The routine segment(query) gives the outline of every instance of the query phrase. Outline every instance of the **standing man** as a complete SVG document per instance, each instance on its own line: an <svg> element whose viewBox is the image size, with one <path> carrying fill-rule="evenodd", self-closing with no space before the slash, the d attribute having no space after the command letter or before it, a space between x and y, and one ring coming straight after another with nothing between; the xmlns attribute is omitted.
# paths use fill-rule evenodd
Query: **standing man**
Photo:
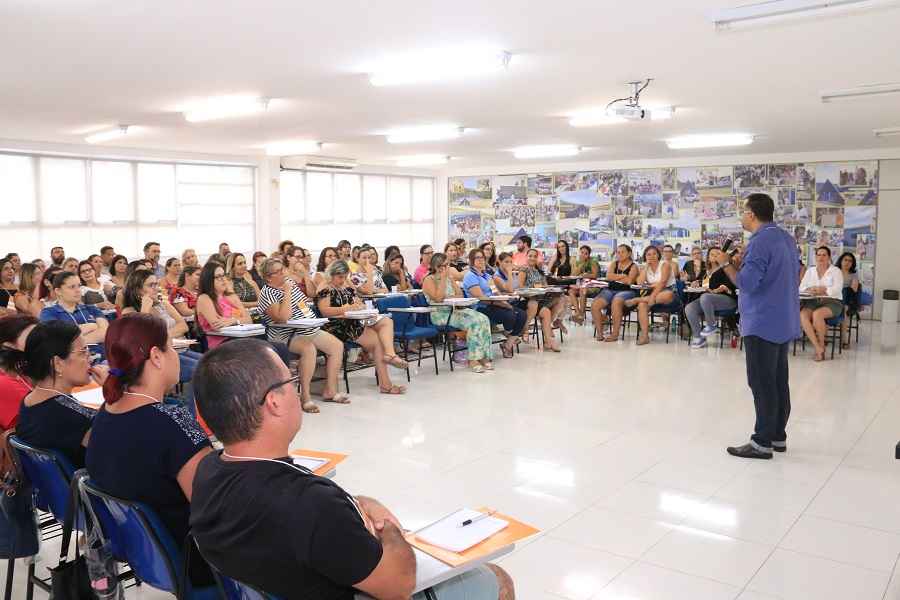
<svg viewBox="0 0 900 600"><path fill-rule="evenodd" d="M723 255L725 272L739 289L738 303L741 331L745 348L748 383L754 397L756 417L755 430L748 444L727 448L728 454L745 458L772 459L773 451L786 452L786 427L791 410L788 365L789 342L800 337L798 255L793 237L773 223L774 203L769 194L753 193L746 199L741 219L743 228L752 234L743 254L739 270L734 267L728 254Z"/></svg>
<svg viewBox="0 0 900 600"><path fill-rule="evenodd" d="M159 263L160 253L160 244L157 242L148 242L144 245L143 250L145 259L151 262L153 266L153 271L157 278L162 278L165 274L165 268Z"/></svg>
<svg viewBox="0 0 900 600"><path fill-rule="evenodd" d="M51 262L53 266L61 267L65 259L65 255L64 248L60 246L56 246L51 249L51 255L50 253Z"/></svg>

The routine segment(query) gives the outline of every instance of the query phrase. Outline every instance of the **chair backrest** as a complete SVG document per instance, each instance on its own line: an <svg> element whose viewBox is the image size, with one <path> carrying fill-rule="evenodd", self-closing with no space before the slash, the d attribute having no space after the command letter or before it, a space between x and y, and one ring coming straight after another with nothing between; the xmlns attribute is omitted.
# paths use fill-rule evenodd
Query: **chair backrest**
<svg viewBox="0 0 900 600"><path fill-rule="evenodd" d="M220 592L220 596L225 600L280 600L280 597L261 591L254 587L231 578L221 573L215 565L209 561L205 561L209 566ZM188 544L192 544L198 555L204 558L202 551L192 534L189 534Z"/></svg>
<svg viewBox="0 0 900 600"><path fill-rule="evenodd" d="M404 332L415 326L415 314L411 313L395 312L389 313L389 309L394 308L410 308L410 301L408 297L404 295L398 296L389 296L377 300L376 305L380 313L385 313L391 314L394 322L394 329L395 335L403 336Z"/></svg>
<svg viewBox="0 0 900 600"><path fill-rule="evenodd" d="M88 479L83 479L81 484L92 504L106 539L110 541L117 559L127 561L139 579L153 587L179 596L180 574L182 562L182 553L170 534L152 509L142 503L122 499L111 495L99 489Z"/></svg>
<svg viewBox="0 0 900 600"><path fill-rule="evenodd" d="M433 326L430 313L416 313L416 325L422 327L429 327ZM410 298L411 307L428 307L429 305L427 299L424 294L416 294Z"/></svg>
<svg viewBox="0 0 900 600"><path fill-rule="evenodd" d="M676 298L679 299L682 304L686 304L686 294L685 290L686 288L686 284L681 278L677 278L675 284L676 290Z"/></svg>
<svg viewBox="0 0 900 600"><path fill-rule="evenodd" d="M70 484L74 469L69 460L59 452L53 450L36 448L27 444L16 436L11 436L8 441L24 473L34 488L36 505L39 509L51 512L60 523L64 522L69 513L70 505Z"/></svg>

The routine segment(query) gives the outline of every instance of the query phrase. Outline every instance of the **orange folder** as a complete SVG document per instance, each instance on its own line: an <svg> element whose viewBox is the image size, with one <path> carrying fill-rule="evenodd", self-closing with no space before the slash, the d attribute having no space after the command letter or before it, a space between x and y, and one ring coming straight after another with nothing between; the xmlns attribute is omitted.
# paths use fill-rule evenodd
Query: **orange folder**
<svg viewBox="0 0 900 600"><path fill-rule="evenodd" d="M344 461L349 456L346 454L325 452L307 449L295 449L290 451L291 456L304 456L313 458L324 459L328 461L320 467L313 473L316 475L323 476L334 469L337 465Z"/></svg>
<svg viewBox="0 0 900 600"><path fill-rule="evenodd" d="M540 530L499 512L495 512L492 516L506 521L510 524L499 532L461 553L451 551L426 543L411 533L406 535L407 541L415 547L452 567L456 567L471 561L478 559L535 534L540 532ZM476 508L477 512L488 513L492 510L484 507Z"/></svg>

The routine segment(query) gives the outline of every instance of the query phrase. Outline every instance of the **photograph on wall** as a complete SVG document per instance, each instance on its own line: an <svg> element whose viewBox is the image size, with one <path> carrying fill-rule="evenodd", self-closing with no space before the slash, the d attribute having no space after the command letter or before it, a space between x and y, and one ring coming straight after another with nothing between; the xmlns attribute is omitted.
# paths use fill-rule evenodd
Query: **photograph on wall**
<svg viewBox="0 0 900 600"><path fill-rule="evenodd" d="M662 171L662 189L665 191L677 191L678 189L677 173L675 168L664 168Z"/></svg>
<svg viewBox="0 0 900 600"><path fill-rule="evenodd" d="M616 237L641 238L643 237L643 221L640 216L632 215L619 217L616 220Z"/></svg>
<svg viewBox="0 0 900 600"><path fill-rule="evenodd" d="M571 218L569 219L561 219L557 224L557 238L567 241L571 246L577 244L582 233L589 233L589 222L587 218Z"/></svg>
<svg viewBox="0 0 900 600"><path fill-rule="evenodd" d="M857 270L862 287L867 293L872 294L874 289L875 271L874 262L868 261L858 262L858 266Z"/></svg>
<svg viewBox="0 0 900 600"><path fill-rule="evenodd" d="M481 212L459 212L450 214L450 224L449 233L451 239L462 237L468 240L477 238L481 230Z"/></svg>
<svg viewBox="0 0 900 600"><path fill-rule="evenodd" d="M579 241L578 246L587 245L591 248L592 255L604 266L611 259L617 242L615 238L611 237L602 237L598 236L591 240ZM572 256L576 256L577 248L575 245L571 245L571 250Z"/></svg>
<svg viewBox="0 0 900 600"><path fill-rule="evenodd" d="M557 221L558 217L558 197L551 195L549 196L543 196L529 197L528 205L534 207L535 211L535 222Z"/></svg>
<svg viewBox="0 0 900 600"><path fill-rule="evenodd" d="M593 232L599 232L610 235L615 231L615 219L613 213L609 210L593 207L589 213L589 229Z"/></svg>
<svg viewBox="0 0 900 600"><path fill-rule="evenodd" d="M816 185L816 202L818 205L839 206L844 206L845 199L840 188L829 179L823 180L817 180Z"/></svg>
<svg viewBox="0 0 900 600"><path fill-rule="evenodd" d="M804 246L808 243L809 239L808 225L802 224L804 225L798 225L787 228L788 231L792 233L796 244L799 246ZM801 251L801 257L805 255Z"/></svg>
<svg viewBox="0 0 900 600"><path fill-rule="evenodd" d="M842 195L844 198L846 206L875 206L877 203L877 192L871 188L866 190L859 190L845 191Z"/></svg>
<svg viewBox="0 0 900 600"><path fill-rule="evenodd" d="M588 219L591 205L586 203L572 202L565 199L565 193L559 197L559 219Z"/></svg>
<svg viewBox="0 0 900 600"><path fill-rule="evenodd" d="M697 188L701 196L718 196L731 195L733 192L733 170L731 166L725 167L705 167L697 169Z"/></svg>
<svg viewBox="0 0 900 600"><path fill-rule="evenodd" d="M494 240L496 235L496 222L494 216L489 216L482 213L480 231L478 235L478 240L479 244L489 241Z"/></svg>
<svg viewBox="0 0 900 600"><path fill-rule="evenodd" d="M535 207L527 205L517 205L501 204L496 206L495 211L495 217L497 221L502 221L507 220L509 223L509 227L516 228L521 227L530 228L535 226Z"/></svg>
<svg viewBox="0 0 900 600"><path fill-rule="evenodd" d="M756 187L757 188L765 186L767 181L767 165L738 165L734 167L734 185L735 189Z"/></svg>
<svg viewBox="0 0 900 600"><path fill-rule="evenodd" d="M790 164L769 164L767 170L767 177L768 185L773 186L794 186L797 182L797 164L792 163Z"/></svg>
<svg viewBox="0 0 900 600"><path fill-rule="evenodd" d="M605 210L612 210L613 202L614 202L613 197L608 194L598 194L596 202L591 208L599 208Z"/></svg>
<svg viewBox="0 0 900 600"><path fill-rule="evenodd" d="M662 174L660 169L644 169L640 170L628 171L628 182L629 192L633 194L656 194L662 191Z"/></svg>
<svg viewBox="0 0 900 600"><path fill-rule="evenodd" d="M559 194L565 192L571 192L576 190L576 185L577 173L573 172L563 172L561 173L556 173L554 177L554 193Z"/></svg>
<svg viewBox="0 0 900 600"><path fill-rule="evenodd" d="M487 209L491 207L492 199L491 181L490 177L458 177L449 179L449 194L450 208L475 209Z"/></svg>
<svg viewBox="0 0 900 600"><path fill-rule="evenodd" d="M557 241L557 223L539 223L534 227L532 235L533 241L533 247L543 249L554 248Z"/></svg>
<svg viewBox="0 0 900 600"><path fill-rule="evenodd" d="M635 212L642 217L656 219L662 217L662 193L641 193L634 196L635 202Z"/></svg>
<svg viewBox="0 0 900 600"><path fill-rule="evenodd" d="M681 206L689 205L693 203L700 195L698 188L698 177L697 168L693 167L681 167L677 169L677 183L679 192L681 196Z"/></svg>
<svg viewBox="0 0 900 600"><path fill-rule="evenodd" d="M619 196L614 198L613 203L615 215L622 216L632 215L634 212L634 197L630 194L625 196Z"/></svg>
<svg viewBox="0 0 900 600"><path fill-rule="evenodd" d="M793 187L779 187L772 190L771 196L776 206L792 206L796 204L796 189Z"/></svg>
<svg viewBox="0 0 900 600"><path fill-rule="evenodd" d="M847 188L877 188L877 169L875 161L861 161L859 162L821 163L816 166L817 184L822 181L829 180L843 191Z"/></svg>
<svg viewBox="0 0 900 600"><path fill-rule="evenodd" d="M613 171L602 171L598 173L598 192L602 194L608 194L612 196L628 195L628 184L626 172L615 170Z"/></svg>
<svg viewBox="0 0 900 600"><path fill-rule="evenodd" d="M644 219L644 238L648 240L653 244L659 246L669 244L675 247L675 244L680 243L680 248L689 247L692 240L699 236L701 230L692 230L692 226L697 222L686 219L673 221L664 219Z"/></svg>
<svg viewBox="0 0 900 600"><path fill-rule="evenodd" d="M704 197L698 200L693 204L694 214L695 218L703 221L708 220L729 219L737 216L737 200L735 196L727 196L723 197Z"/></svg>
<svg viewBox="0 0 900 600"><path fill-rule="evenodd" d="M856 245L858 236L863 235L874 235L876 232L876 208L873 206L851 206L844 209L844 237L843 246L852 247Z"/></svg>
<svg viewBox="0 0 900 600"><path fill-rule="evenodd" d="M517 175L515 176L499 176L494 178L492 182L495 206L504 205L527 205L527 176L523 175Z"/></svg>
<svg viewBox="0 0 900 600"><path fill-rule="evenodd" d="M714 222L701 224L701 247L705 253L711 247L715 246L720 248L724 247L725 242L730 239L734 242L742 242L744 233L742 226L739 220L733 219L725 219Z"/></svg>
<svg viewBox="0 0 900 600"><path fill-rule="evenodd" d="M844 224L844 207L839 207L821 206L816 208L815 224L819 227L826 228L843 228Z"/></svg>
<svg viewBox="0 0 900 600"><path fill-rule="evenodd" d="M677 217L679 213L679 202L680 194L677 192L663 192L662 211L664 218L673 219Z"/></svg>
<svg viewBox="0 0 900 600"><path fill-rule="evenodd" d="M802 163L797 165L797 185L796 185L798 200L810 201L814 199L815 187L816 180L814 164L804 164Z"/></svg>
<svg viewBox="0 0 900 600"><path fill-rule="evenodd" d="M527 179L527 192L529 196L536 195L540 196L553 194L553 175L549 173L543 173L541 174L537 174L529 175Z"/></svg>
<svg viewBox="0 0 900 600"><path fill-rule="evenodd" d="M875 240L876 236L873 234L859 234L855 236L855 243L851 245L846 244L847 235L845 230L845 250L854 252L858 261L865 260L873 261L875 257Z"/></svg>

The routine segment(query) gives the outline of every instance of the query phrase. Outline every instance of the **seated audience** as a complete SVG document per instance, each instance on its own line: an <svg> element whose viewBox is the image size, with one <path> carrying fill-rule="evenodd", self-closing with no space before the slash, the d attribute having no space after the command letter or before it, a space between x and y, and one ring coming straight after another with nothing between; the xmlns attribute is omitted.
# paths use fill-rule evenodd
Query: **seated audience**
<svg viewBox="0 0 900 600"><path fill-rule="evenodd" d="M650 309L657 304L664 305L672 303L675 299L675 286L676 276L672 268L672 263L663 259L660 251L655 245L646 247L643 253L644 267L641 271L637 281L638 285L650 285L649 289L641 290L640 296L625 301L625 306L629 308L637 307L640 327L640 334L637 341L637 345L644 345L650 342Z"/></svg>
<svg viewBox="0 0 900 600"><path fill-rule="evenodd" d="M857 272L856 258L852 252L844 252L838 259L835 264L841 271L843 278L843 287L842 292L845 309L845 316L849 317L858 314L860 307L860 293L861 289L860 282ZM848 318L843 320L841 324L842 342L844 348L849 348L850 343L849 334L850 319Z"/></svg>
<svg viewBox="0 0 900 600"><path fill-rule="evenodd" d="M221 242L218 247L218 253L222 258L222 263L226 260L228 255L231 253L229 244L226 242Z"/></svg>
<svg viewBox="0 0 900 600"><path fill-rule="evenodd" d="M420 247L420 262L414 273L414 280L417 285L421 286L424 279L430 272L430 263L434 253L433 247L427 244Z"/></svg>
<svg viewBox="0 0 900 600"><path fill-rule="evenodd" d="M467 354L468 366L474 373L482 373L486 370L493 370L492 338L490 321L486 315L470 308L459 308L453 309L445 306L435 307L430 319L435 325L452 327L466 332ZM438 253L432 256L429 274L423 279L422 289L429 303L441 303L447 298L464 297L457 282L449 276L446 254Z"/></svg>
<svg viewBox="0 0 900 600"><path fill-rule="evenodd" d="M560 300L559 296L544 295L528 299L527 304L525 325L522 332L523 341L529 343L529 325L536 315L540 320L541 326L546 351L561 352L559 345L555 340L553 334L553 314L556 305ZM547 277L538 265L538 251L533 249L528 252L528 264L524 271L525 288L541 288L547 286Z"/></svg>
<svg viewBox="0 0 900 600"><path fill-rule="evenodd" d="M238 297L232 293L228 293L228 287L224 267L220 263L211 261L206 264L201 271L200 278L200 294L197 298L196 305L197 322L200 328L206 334L209 350L229 339L223 336L214 335L216 331L229 326L252 323L252 319Z"/></svg>
<svg viewBox="0 0 900 600"><path fill-rule="evenodd" d="M572 267L569 244L564 240L559 240L556 245L556 250L554 258L550 265L549 269L546 273L547 276L554 278L570 277L572 274ZM569 333L560 317L569 307L569 296L566 294L556 298L552 308L552 322L554 327L559 327L563 333ZM568 286L571 282L562 281L562 285ZM540 253L536 253L536 260L540 261ZM529 257L529 266L531 266L531 260ZM534 264L539 267L540 262Z"/></svg>
<svg viewBox="0 0 900 600"><path fill-rule="evenodd" d="M512 255L514 264L520 267L526 267L528 262L528 254L531 249L532 243L532 238L527 235L522 235L515 240L516 244L516 252Z"/></svg>
<svg viewBox="0 0 900 600"><path fill-rule="evenodd" d="M294 246L294 242L290 240L284 240L279 243L277 251L283 255L290 254L292 251Z"/></svg>
<svg viewBox="0 0 900 600"><path fill-rule="evenodd" d="M127 282L133 272L143 270L152 270L150 261L141 259L129 262L125 272L125 284L127 287ZM116 291L115 302L115 306L120 313L124 306L123 294L125 286L123 286Z"/></svg>
<svg viewBox="0 0 900 600"><path fill-rule="evenodd" d="M709 250L708 253L708 258L707 262L703 262L702 251L699 246L694 246L691 251L691 259L685 262L682 272L681 278L688 287L701 287L707 276L707 263L709 259Z"/></svg>
<svg viewBox="0 0 900 600"><path fill-rule="evenodd" d="M466 256L467 246L467 241L463 238L456 238L452 243L457 247L458 251L460 257Z"/></svg>
<svg viewBox="0 0 900 600"><path fill-rule="evenodd" d="M127 277L128 261L126 257L122 255L116 255L112 260L109 268L111 288L107 292L107 299L114 303L118 291L124 288Z"/></svg>
<svg viewBox="0 0 900 600"><path fill-rule="evenodd" d="M99 254L102 265L102 271L103 275L111 275L113 271L112 267L116 253L113 247L108 245L102 247ZM103 280L102 275L100 280Z"/></svg>
<svg viewBox="0 0 900 600"><path fill-rule="evenodd" d="M332 247L325 247L320 252L316 268L316 272L313 278L316 288L316 290L320 290L327 286L325 276L325 272L328 266L338 259L338 252L336 248Z"/></svg>
<svg viewBox="0 0 900 600"><path fill-rule="evenodd" d="M62 270L74 273L78 273L78 269L79 259L72 257L67 257L63 262L62 266Z"/></svg>
<svg viewBox="0 0 900 600"><path fill-rule="evenodd" d="M38 318L44 306L40 298L41 283L43 272L37 265L28 263L21 266L19 287L14 297L14 304L18 313L32 316Z"/></svg>
<svg viewBox="0 0 900 600"><path fill-rule="evenodd" d="M465 261L460 260L458 247L452 243L446 243L444 249L444 253L447 258L448 271L451 277L456 281L462 281L464 276L464 272L467 268Z"/></svg>
<svg viewBox="0 0 900 600"><path fill-rule="evenodd" d="M799 293L810 295L814 298L801 299L801 325L805 334L813 344L815 351L814 359L817 363L825 358L825 343L828 327L826 320L841 315L844 309L842 301L844 276L841 269L831 264L831 251L826 245L816 248L815 265L807 270L800 284Z"/></svg>
<svg viewBox="0 0 900 600"><path fill-rule="evenodd" d="M170 302L175 309L184 317L188 317L194 315L197 299L200 292L200 282L201 268L196 266L185 266L179 278L178 285L169 295Z"/></svg>
<svg viewBox="0 0 900 600"><path fill-rule="evenodd" d="M336 250L337 258L346 262L353 273L354 273L358 270L359 266L358 262L352 256L352 250L351 243L347 240L341 240L335 248Z"/></svg>
<svg viewBox="0 0 900 600"><path fill-rule="evenodd" d="M351 250L351 261L358 264L359 255L361 248L361 246L356 245L358 246L353 246Z"/></svg>
<svg viewBox="0 0 900 600"><path fill-rule="evenodd" d="M316 367L317 351L323 352L326 357L326 376L322 397L322 401L346 404L350 402L348 394L338 393L338 376L343 358L343 343L334 336L318 327L295 327L279 326L290 320L306 318L315 318L315 314L309 307L310 300L290 276L280 259L266 259L260 268L266 282L259 295L258 305L262 321L267 327L267 334L270 341L284 344L292 352L300 356L299 365L303 410L307 412L320 412L311 398L310 387Z"/></svg>
<svg viewBox="0 0 900 600"><path fill-rule="evenodd" d="M198 255L194 249L189 248L184 250L181 257L182 269L189 267L200 267Z"/></svg>
<svg viewBox="0 0 900 600"><path fill-rule="evenodd" d="M313 278L309 265L311 259L309 253L302 247L294 246L291 252L283 263L287 269L287 274L299 287L301 292L309 298L314 298L318 288L316 283Z"/></svg>
<svg viewBox="0 0 900 600"><path fill-rule="evenodd" d="M526 323L525 311L505 301L499 302L479 302L476 309L487 316L492 324L499 324L503 326L507 341L500 349L504 358L512 358L517 343ZM493 292L490 285L491 278L485 271L484 254L476 248L469 252L469 267L462 283L462 290L467 297L481 298L493 296ZM450 267L451 278L455 278Z"/></svg>
<svg viewBox="0 0 900 600"><path fill-rule="evenodd" d="M493 276L493 283L497 290L502 294L514 294L519 288L524 287L524 270L517 270L512 260L512 254L504 252L499 255L497 268Z"/></svg>
<svg viewBox="0 0 900 600"><path fill-rule="evenodd" d="M14 307L14 297L17 291L16 278L16 271L13 262L8 256L0 260L0 316L2 316L8 311Z"/></svg>
<svg viewBox="0 0 900 600"><path fill-rule="evenodd" d="M260 289L256 284L247 268L246 259L242 253L232 252L227 256L225 267L226 274L230 279L235 294L243 304L244 308L255 308L258 300Z"/></svg>
<svg viewBox="0 0 900 600"><path fill-rule="evenodd" d="M64 260L65 260L65 252L63 247L59 246L56 246L51 249L50 260L51 258L51 265L56 267L61 268Z"/></svg>
<svg viewBox="0 0 900 600"><path fill-rule="evenodd" d="M19 254L11 252L6 255L5 260L9 260L12 265L15 274L14 277L14 285L18 286L20 274L22 263ZM1 260L0 264L2 264Z"/></svg>
<svg viewBox="0 0 900 600"><path fill-rule="evenodd" d="M158 280L161 292L167 295L178 286L178 282L182 268L181 261L175 257L171 257L166 261L164 269L166 274Z"/></svg>
<svg viewBox="0 0 900 600"><path fill-rule="evenodd" d="M632 250L630 246L621 243L616 250L616 259L608 265L606 279L609 285L602 290L592 302L591 311L596 330L597 341L617 342L625 309L625 302L636 297L636 292L631 287L637 280L639 273L639 269L632 259ZM604 325L607 319L604 311L608 306L612 313L612 325L610 334L603 336Z"/></svg>
<svg viewBox="0 0 900 600"><path fill-rule="evenodd" d="M44 260L39 258L37 258L30 262L38 267L43 271L46 269L46 264Z"/></svg>
<svg viewBox="0 0 900 600"><path fill-rule="evenodd" d="M151 314L139 313L126 316L111 323L106 339L109 374L103 386L104 403L94 418L86 453L86 465L92 480L99 488L117 497L144 503L154 510L176 543L181 546L189 530L190 502L194 477L198 463L211 449L211 444L191 414L183 407L164 403L164 396L180 379L179 356L173 348L165 323ZM203 561L192 561L190 574L193 584L212 584L212 576ZM155 281L157 277L148 271L146 275Z"/></svg>
<svg viewBox="0 0 900 600"><path fill-rule="evenodd" d="M107 310L115 308L115 305L107 299L104 287L100 282L97 277L95 269L91 261L85 260L78 264L78 273L81 284L81 301L87 305L93 305L102 310Z"/></svg>
<svg viewBox="0 0 900 600"><path fill-rule="evenodd" d="M106 367L91 366L90 351L79 328L70 321L52 321L38 324L28 335L23 354L16 359L19 373L33 383L33 388L21 403L16 433L25 443L39 448L59 451L77 469L85 467L85 452L95 411L80 404L72 395L73 387L88 385L92 380L101 385L106 381Z"/></svg>
<svg viewBox="0 0 900 600"><path fill-rule="evenodd" d="M52 286L57 299L56 304L43 309L40 315L40 321L60 320L73 323L78 326L86 344L102 346L108 325L108 321L102 311L95 306L81 304L81 287L79 277L72 272L63 271L54 276Z"/></svg>
<svg viewBox="0 0 900 600"><path fill-rule="evenodd" d="M411 279L404 263L404 258L398 251L387 256L383 269L382 280L388 290L393 290L395 286L401 291L406 291L412 289Z"/></svg>
<svg viewBox="0 0 900 600"><path fill-rule="evenodd" d="M575 307L574 312L573 319L576 323L580 324L584 323L586 311L587 298L594 297L600 293L601 289L597 288L581 287L572 285L568 290L570 304ZM579 257L575 262L572 275L590 279L597 279L599 276L599 264L591 255L592 250L590 246L586 245L582 245L579 249Z"/></svg>
<svg viewBox="0 0 900 600"><path fill-rule="evenodd" d="M252 258L253 262L253 267L249 272L257 286L260 290L265 285L265 281L260 272L260 268L263 261L267 258L266 254L260 251L255 251Z"/></svg>
<svg viewBox="0 0 900 600"><path fill-rule="evenodd" d="M661 253L663 262L669 264L671 272L672 272L676 280L680 278L681 271L673 246L669 244L665 244L662 248Z"/></svg>
<svg viewBox="0 0 900 600"><path fill-rule="evenodd" d="M165 274L165 269L159 262L161 251L159 243L151 241L146 243L143 248L144 258L145 262L149 263L149 267L160 280Z"/></svg>
<svg viewBox="0 0 900 600"><path fill-rule="evenodd" d="M54 306L57 301L56 293L52 286L53 279L57 274L61 272L60 267L52 266L43 271L41 281L39 294L43 306L42 310L47 307Z"/></svg>
<svg viewBox="0 0 900 600"><path fill-rule="evenodd" d="M708 263L709 273L708 292L701 294L698 299L692 301L685 307L685 314L692 331L691 348L702 348L707 345L706 338L718 332L716 311L734 310L737 306L736 286L720 267L721 257L721 249L712 246L708 251ZM701 329L701 316L705 318L706 326Z"/></svg>
<svg viewBox="0 0 900 600"><path fill-rule="evenodd" d="M336 260L327 267L325 274L327 286L319 290L317 296L317 309L322 316L331 319L323 328L343 342L357 342L374 360L374 365L378 379L380 392L386 394L403 394L406 390L405 386L395 385L391 382L387 365L391 364L399 369L406 369L408 364L394 353L394 344L393 321L389 318L377 318L375 323L369 324L365 321L343 317L346 312L366 308L355 289L346 285L346 281L350 273L348 265L342 260Z"/></svg>
<svg viewBox="0 0 900 600"><path fill-rule="evenodd" d="M350 279L359 293L363 295L368 295L387 292L387 288L383 280L383 274L374 261L376 260L374 247L364 246L360 249L358 270L350 275Z"/></svg>
<svg viewBox="0 0 900 600"><path fill-rule="evenodd" d="M480 245L479 248L485 255L486 259L486 272L492 276L493 276L498 266L498 258L494 244L491 240Z"/></svg>
<svg viewBox="0 0 900 600"><path fill-rule="evenodd" d="M93 268L97 280L104 290L104 296L108 291L108 289L111 284L110 276L107 268L101 256L97 254L92 254L87 259Z"/></svg>
<svg viewBox="0 0 900 600"><path fill-rule="evenodd" d="M225 449L205 456L198 467L193 486L190 525L203 556L222 573L271 594L287 598L331 598L352 600L357 593L380 599L405 599L411 597L416 581L416 558L396 517L380 503L368 497L350 495L331 480L314 475L292 462L289 452L304 420L290 373L258 340L236 340L209 353L202 362L196 378L199 405L211 428ZM513 581L501 568L487 564L434 587L430 592L415 595L413 599L513 600ZM252 372L252 377L234 376Z"/></svg>
<svg viewBox="0 0 900 600"><path fill-rule="evenodd" d="M26 346L26 341L28 336L38 323L37 319L29 315L8 315L0 319L0 432L14 428L18 420L19 410L22 399L29 393L32 388L30 381L18 372L18 363L21 359Z"/></svg>

